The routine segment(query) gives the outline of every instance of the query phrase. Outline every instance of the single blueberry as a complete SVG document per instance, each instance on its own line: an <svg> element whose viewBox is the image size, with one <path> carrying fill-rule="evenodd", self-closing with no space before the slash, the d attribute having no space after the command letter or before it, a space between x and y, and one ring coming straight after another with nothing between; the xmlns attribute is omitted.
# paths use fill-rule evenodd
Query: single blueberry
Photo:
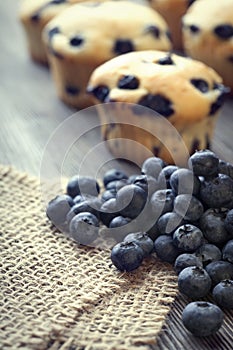
<svg viewBox="0 0 233 350"><path fill-rule="evenodd" d="M225 245L222 250L222 259L225 261L229 262L233 264L233 239L232 239L228 241Z"/></svg>
<svg viewBox="0 0 233 350"><path fill-rule="evenodd" d="M141 264L143 260L144 254L144 253L141 247L136 243L131 241L132 242L121 242L116 244L112 249L111 254L111 258L112 262L116 267L118 269L121 271L132 271L138 268Z"/></svg>
<svg viewBox="0 0 233 350"><path fill-rule="evenodd" d="M115 198L111 198L103 203L100 209L100 218L103 224L107 226L109 226L109 225L113 218L119 216L120 214L120 212L117 206L116 200Z"/></svg>
<svg viewBox="0 0 233 350"><path fill-rule="evenodd" d="M222 325L223 321L223 313L221 309L217 306L211 303L204 301L195 301L197 302L192 302L187 305L184 309L182 315L182 320L185 327L189 331L194 335L198 337L204 337L213 335L219 330Z"/></svg>
<svg viewBox="0 0 233 350"><path fill-rule="evenodd" d="M206 81L202 79L198 79L194 78L190 80L190 81L192 85L203 93L205 93L209 91L209 86L207 81L206 83Z"/></svg>
<svg viewBox="0 0 233 350"><path fill-rule="evenodd" d="M68 231L68 229L66 219L67 214L71 208L74 204L72 199L70 196L66 195L58 195L48 203L46 210L46 214L47 216L56 227L63 231Z"/></svg>
<svg viewBox="0 0 233 350"><path fill-rule="evenodd" d="M121 215L132 218L136 218L140 213L144 207L146 203L147 199L147 192L146 192L140 187L133 184L129 184L121 188L117 193L116 199L117 205L120 209Z"/></svg>
<svg viewBox="0 0 233 350"><path fill-rule="evenodd" d="M225 40L230 39L233 35L233 28L232 24L223 24L216 26L214 29L214 33L221 39Z"/></svg>
<svg viewBox="0 0 233 350"><path fill-rule="evenodd" d="M196 176L202 176L207 177L207 178L218 174L219 159L214 152L211 151L207 149L203 149L205 150L200 150L191 155L191 156L188 161L188 165L189 167L193 172Z"/></svg>
<svg viewBox="0 0 233 350"><path fill-rule="evenodd" d="M96 216L98 219L100 215L100 210L102 203L102 201L97 197L90 198L92 197L88 198L86 198L86 199L78 203L73 206L72 207L67 214L66 219L67 222L69 223L72 219L73 217L82 212L89 212Z"/></svg>
<svg viewBox="0 0 233 350"><path fill-rule="evenodd" d="M113 228L120 227L126 225L130 222L131 222L131 219L126 217L120 216L118 216L113 218L109 225L109 228Z"/></svg>
<svg viewBox="0 0 233 350"><path fill-rule="evenodd" d="M203 234L201 230L195 226L190 224L186 224L181 226L176 229L173 235L173 241L174 243L181 251L186 252L193 252L199 247L200 247L203 242Z"/></svg>
<svg viewBox="0 0 233 350"><path fill-rule="evenodd" d="M153 193L153 194L150 201L152 211L156 217L158 217L163 214L167 212L169 212L173 210L173 206L175 197L174 192L170 189L166 189L162 190L159 190Z"/></svg>
<svg viewBox="0 0 233 350"><path fill-rule="evenodd" d="M232 238L233 238L233 209L229 210L226 214L226 216L224 222L224 226L225 228Z"/></svg>
<svg viewBox="0 0 233 350"><path fill-rule="evenodd" d="M124 75L118 82L117 87L121 89L137 89L139 87L139 83L140 83L138 78L132 75Z"/></svg>
<svg viewBox="0 0 233 350"><path fill-rule="evenodd" d="M93 95L101 102L105 102L106 98L107 99L109 92L109 88L105 85L98 85L100 86L92 87L88 86L87 89L87 93L89 93Z"/></svg>
<svg viewBox="0 0 233 350"><path fill-rule="evenodd" d="M171 57L171 54L168 54L168 55L159 59L156 63L162 65L173 65L175 64Z"/></svg>
<svg viewBox="0 0 233 350"><path fill-rule="evenodd" d="M163 261L173 264L176 259L181 252L180 251L174 244L172 237L168 235L160 235L159 237L155 239L154 243L154 247L156 255Z"/></svg>
<svg viewBox="0 0 233 350"><path fill-rule="evenodd" d="M214 288L212 292L213 297L217 304L222 308L229 309L233 309L233 280L224 280L220 282L214 287Z"/></svg>
<svg viewBox="0 0 233 350"><path fill-rule="evenodd" d="M156 39L159 39L160 35L160 30L157 26L153 25L149 25L145 28L144 33L146 34L148 33L153 35Z"/></svg>
<svg viewBox="0 0 233 350"><path fill-rule="evenodd" d="M209 275L212 281L212 286L214 286L218 284L220 282L226 279L233 279L233 264L230 263L230 262L219 260L221 261L214 261L209 264L205 267L205 269Z"/></svg>
<svg viewBox="0 0 233 350"><path fill-rule="evenodd" d="M158 113L165 117L170 117L174 112L172 101L160 94L154 94L156 95L150 94L148 94L144 96L138 101L138 104L142 106L147 107Z"/></svg>
<svg viewBox="0 0 233 350"><path fill-rule="evenodd" d="M80 90L78 87L71 85L67 85L65 88L65 92L70 95L75 96L79 94Z"/></svg>
<svg viewBox="0 0 233 350"><path fill-rule="evenodd" d="M224 174L225 174L232 178L233 180L233 165L230 163L223 160L219 160L218 168L218 172Z"/></svg>
<svg viewBox="0 0 233 350"><path fill-rule="evenodd" d="M212 243L220 246L230 239L230 235L225 228L224 223L227 213L228 209L216 209L210 208L205 211L201 217L199 221L199 225L201 230L202 230L204 237L209 241L207 242Z"/></svg>
<svg viewBox="0 0 233 350"><path fill-rule="evenodd" d="M221 259L221 251L216 245L209 243L205 243L199 247L195 252L195 255L201 260L204 267L210 263L214 261L217 261Z"/></svg>
<svg viewBox="0 0 233 350"><path fill-rule="evenodd" d="M105 201L106 201L112 198L116 198L116 192L117 194L116 190L110 189L111 190L106 190L102 192L101 197L102 200Z"/></svg>
<svg viewBox="0 0 233 350"><path fill-rule="evenodd" d="M147 192L149 197L157 190L160 188L158 181L153 177L148 175L139 175L134 179L133 184L134 184L140 187L146 192Z"/></svg>
<svg viewBox="0 0 233 350"><path fill-rule="evenodd" d="M176 229L180 226L184 224L184 221L182 217L176 213L174 212L167 212L160 216L160 217L157 222L157 227L160 234L173 234Z"/></svg>
<svg viewBox="0 0 233 350"><path fill-rule="evenodd" d="M171 187L176 194L182 194L184 193L196 195L199 193L200 187L200 181L196 175L194 175L192 171L188 169L184 168L179 168L178 170L174 171L171 175L170 179L170 183Z"/></svg>
<svg viewBox="0 0 233 350"><path fill-rule="evenodd" d="M180 292L190 298L195 299L201 298L207 296L207 295L210 291L211 287L211 279L207 272L202 268L200 267L194 266L191 266L184 268L180 273L178 277L178 288Z"/></svg>
<svg viewBox="0 0 233 350"><path fill-rule="evenodd" d="M122 170L114 168L106 171L103 176L103 182L105 187L106 187L108 183L114 181L119 180L123 180L123 179L127 180L128 178L127 174Z"/></svg>
<svg viewBox="0 0 233 350"><path fill-rule="evenodd" d="M113 238L117 242L122 242L127 234L129 233L131 229L135 229L136 228L132 226L135 224L131 225L131 219L126 217L120 216L120 215L115 217L110 221L109 226L109 228L108 235Z"/></svg>
<svg viewBox="0 0 233 350"><path fill-rule="evenodd" d="M170 182L170 178L173 172L179 169L178 168L178 167L174 165L166 165L160 172L160 173L158 177L158 181L161 187L167 186L165 187L167 188L171 188Z"/></svg>
<svg viewBox="0 0 233 350"><path fill-rule="evenodd" d="M182 253L184 254L180 254L176 259L174 265L174 269L178 276L180 272L187 267L194 266L196 266L202 268L203 266L201 261L196 255L189 253Z"/></svg>
<svg viewBox="0 0 233 350"><path fill-rule="evenodd" d="M114 44L113 48L113 52L118 55L130 52L135 50L135 48L133 42L129 39L117 39Z"/></svg>
<svg viewBox="0 0 233 350"><path fill-rule="evenodd" d="M133 233L130 233L124 238L124 242L134 242L139 245L142 249L145 257L149 256L152 252L154 248L154 243L147 233L143 232L137 232Z"/></svg>
<svg viewBox="0 0 233 350"><path fill-rule="evenodd" d="M155 157L148 157L143 163L141 167L141 174L151 176L157 179L161 171L166 165L166 164L161 158Z"/></svg>
<svg viewBox="0 0 233 350"><path fill-rule="evenodd" d="M231 208L233 195L233 179L232 179L228 176L224 174L217 174L219 175L215 177L210 179L207 179L201 183L200 192L200 198L204 204L205 204L211 208Z"/></svg>
<svg viewBox="0 0 233 350"><path fill-rule="evenodd" d="M82 37L78 35L75 36L69 39L71 40L69 41L71 46L77 47L82 45L84 42L84 41L83 37Z"/></svg>
<svg viewBox="0 0 233 350"><path fill-rule="evenodd" d="M78 195L81 194L88 194L94 196L98 196L100 189L100 187L98 183L94 178L87 176L73 176L69 181L67 185L67 194L71 196L73 198Z"/></svg>
<svg viewBox="0 0 233 350"><path fill-rule="evenodd" d="M82 212L73 217L69 225L69 230L71 238L72 238L78 243L84 245L88 245L95 241L98 236L99 230L99 222L96 216L89 212Z"/></svg>
<svg viewBox="0 0 233 350"><path fill-rule="evenodd" d="M202 203L195 197L189 194L179 194L181 195L177 195L174 201L174 210L175 212L186 220L193 222L199 220L199 219L202 215L204 211L204 209Z"/></svg>

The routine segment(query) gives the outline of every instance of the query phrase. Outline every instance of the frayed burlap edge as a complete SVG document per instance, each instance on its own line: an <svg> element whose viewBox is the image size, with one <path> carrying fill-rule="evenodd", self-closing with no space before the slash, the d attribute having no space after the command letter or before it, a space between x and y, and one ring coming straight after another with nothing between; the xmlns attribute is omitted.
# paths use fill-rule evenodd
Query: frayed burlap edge
<svg viewBox="0 0 233 350"><path fill-rule="evenodd" d="M177 278L170 265L161 263L154 255L147 259L139 269L130 273L121 273L110 263L110 250L79 246L53 227L46 217L41 197L40 184L38 179L17 171L11 167L0 166L0 218L1 222L0 233L1 244L0 277L1 281L0 302L1 307L0 322L0 339L1 349L49 350L108 350L147 349L149 344L154 344L177 293Z"/></svg>

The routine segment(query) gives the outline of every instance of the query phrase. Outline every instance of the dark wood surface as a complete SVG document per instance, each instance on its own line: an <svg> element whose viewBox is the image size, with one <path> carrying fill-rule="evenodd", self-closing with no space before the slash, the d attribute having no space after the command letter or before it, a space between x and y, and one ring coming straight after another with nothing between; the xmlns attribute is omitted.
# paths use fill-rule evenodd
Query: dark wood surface
<svg viewBox="0 0 233 350"><path fill-rule="evenodd" d="M88 112L88 118L78 114L79 122L76 130L71 130L64 135L60 132L68 127L67 119L77 111L66 106L57 98L53 82L48 68L33 63L28 57L24 33L18 19L18 1L8 0L0 3L0 48L0 108L1 112L0 121L0 164L10 164L33 175L40 176L42 163L42 172L46 173L44 165L45 158L48 165L48 170L58 172L62 170L64 176L69 176L81 167L81 172L87 174L96 176L108 168L114 165L121 167L131 174L138 171L137 167L123 161L111 160L111 156L101 142L100 132L99 128L92 128L94 115ZM179 295L173 305L164 327L158 339L158 344L154 349L233 349L232 312L226 313L225 322L219 333L212 338L198 339L189 335L184 329L181 322L181 312L187 302ZM228 98L218 121L212 148L221 158L233 162L233 99ZM78 125L85 126L89 130L76 144L72 145L70 143L78 129ZM61 156L66 144L70 145L69 151L65 156L65 161L61 165Z"/></svg>

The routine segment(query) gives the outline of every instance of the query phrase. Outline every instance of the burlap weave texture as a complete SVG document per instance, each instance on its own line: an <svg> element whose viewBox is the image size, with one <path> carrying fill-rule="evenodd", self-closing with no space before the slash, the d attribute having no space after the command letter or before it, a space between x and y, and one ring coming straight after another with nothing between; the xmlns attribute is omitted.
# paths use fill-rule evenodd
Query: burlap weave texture
<svg viewBox="0 0 233 350"><path fill-rule="evenodd" d="M109 350L148 349L148 345L154 343L177 292L177 279L171 267L158 261L155 256L148 258L138 270L130 273L121 273L111 266L110 250L79 246L52 227L45 214L41 199L40 185L37 179L6 166L0 166L0 173L0 273L1 286L0 291L0 349L51 350Z"/></svg>

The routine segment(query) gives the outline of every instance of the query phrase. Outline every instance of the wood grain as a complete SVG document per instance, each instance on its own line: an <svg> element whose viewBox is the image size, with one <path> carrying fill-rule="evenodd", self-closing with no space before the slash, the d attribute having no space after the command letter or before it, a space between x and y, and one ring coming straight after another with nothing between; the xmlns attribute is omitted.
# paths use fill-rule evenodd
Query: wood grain
<svg viewBox="0 0 233 350"><path fill-rule="evenodd" d="M24 33L17 16L18 10L18 2L14 0L9 0L0 4L0 24L1 28L0 43L1 47L0 70L0 100L1 114L0 119L1 123L0 132L0 163L13 165L20 170L39 176L41 171L41 163L45 156L45 152L53 134L59 135L58 129L67 122L68 117L72 116L76 111L63 104L57 97L53 82L48 68L33 63L28 56ZM233 319L233 312L226 313L225 322L220 332L212 338L198 339L190 336L184 329L181 322L181 313L187 301L179 295L172 307L170 314L158 340L157 345L153 349L196 349L200 350L217 349L232 349L233 339L233 332L231 326ZM107 169L113 166L125 169L130 175L139 171L138 167L124 161L112 160L110 155L106 148L101 145L100 128L94 128L76 143L72 145L62 164L63 175L69 176L79 170L82 164L81 173L100 176ZM233 162L233 117L233 100L228 98L217 124L213 145L213 150L223 159ZM64 150L64 145L68 144L78 129L62 135L55 142L50 144L48 159L48 171L61 171L61 161L59 156ZM89 118L79 119L89 128L94 113L89 112ZM89 158L85 158L88 153Z"/></svg>

